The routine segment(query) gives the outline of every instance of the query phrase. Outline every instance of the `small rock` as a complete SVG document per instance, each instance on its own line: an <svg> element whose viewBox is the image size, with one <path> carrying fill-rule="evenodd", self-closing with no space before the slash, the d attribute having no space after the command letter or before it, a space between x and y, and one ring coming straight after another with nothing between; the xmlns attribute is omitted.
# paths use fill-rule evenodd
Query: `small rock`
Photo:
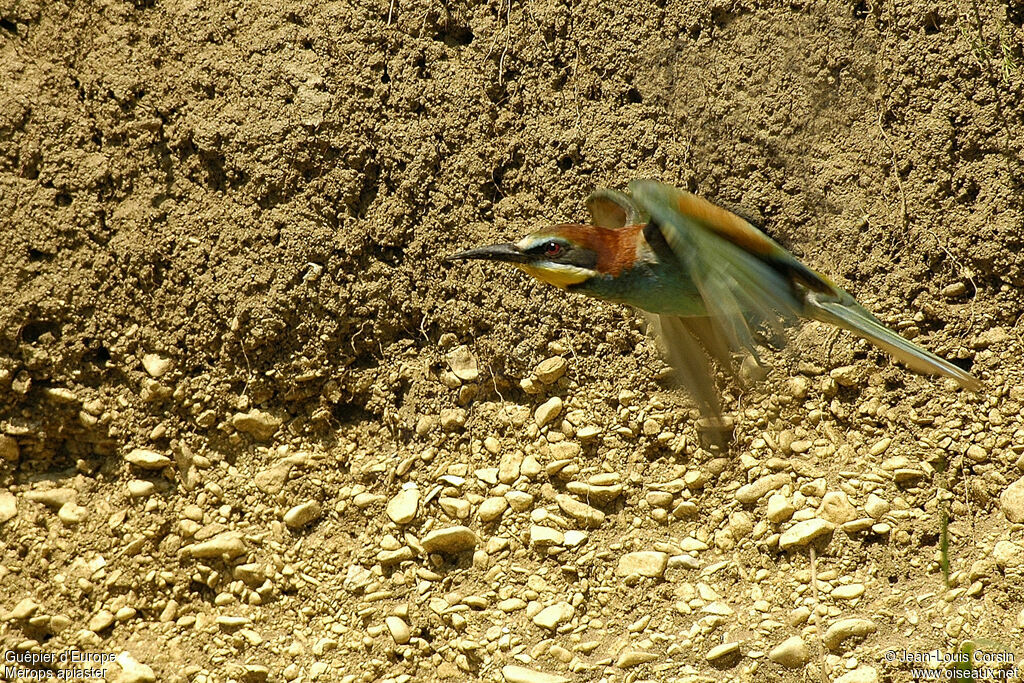
<svg viewBox="0 0 1024 683"><path fill-rule="evenodd" d="M17 506L16 497L6 489L0 492L0 524L14 518L17 514Z"/></svg>
<svg viewBox="0 0 1024 683"><path fill-rule="evenodd" d="M389 518L397 524L404 525L408 524L414 520L416 516L420 499L420 493L418 488L404 488L389 501L386 507L386 512Z"/></svg>
<svg viewBox="0 0 1024 683"><path fill-rule="evenodd" d="M159 470L171 464L171 458L167 456L148 449L136 449L125 455L125 460L131 464L141 469L150 470Z"/></svg>
<svg viewBox="0 0 1024 683"><path fill-rule="evenodd" d="M570 683L571 679L561 675L547 673L538 671L515 665L507 665L502 668L502 674L506 683Z"/></svg>
<svg viewBox="0 0 1024 683"><path fill-rule="evenodd" d="M620 654L614 665L619 668L629 668L653 661L658 659L658 655L649 652L634 650L628 650Z"/></svg>
<svg viewBox="0 0 1024 683"><path fill-rule="evenodd" d="M399 617L395 616L390 616L385 619L385 624L395 643L401 645L407 644L411 637L411 632L407 623Z"/></svg>
<svg viewBox="0 0 1024 683"><path fill-rule="evenodd" d="M830 536L835 528L835 524L822 519L814 518L799 522L781 534L779 541L779 545L782 550L787 550L791 548L805 546L818 538Z"/></svg>
<svg viewBox="0 0 1024 683"><path fill-rule="evenodd" d="M21 621L29 619L36 613L39 608L39 604L35 602L32 598L24 598L16 604L12 611L5 616L5 620L14 620Z"/></svg>
<svg viewBox="0 0 1024 683"><path fill-rule="evenodd" d="M1010 570L1024 567L1024 548L1016 543L1010 541L1002 540L995 544L992 557L999 567Z"/></svg>
<svg viewBox="0 0 1024 683"><path fill-rule="evenodd" d="M281 425L283 421L271 414L254 408L246 413L239 412L232 416L231 420L232 424L237 430L248 434L259 441L269 440Z"/></svg>
<svg viewBox="0 0 1024 683"><path fill-rule="evenodd" d="M555 529L541 525L532 525L530 528L530 544L536 547L547 547L555 545L561 545L565 542L563 533Z"/></svg>
<svg viewBox="0 0 1024 683"><path fill-rule="evenodd" d="M58 518L66 525L76 525L88 518L88 509L73 502L67 502L58 510Z"/></svg>
<svg viewBox="0 0 1024 683"><path fill-rule="evenodd" d="M513 451L503 454L499 461L498 476L498 480L502 483L511 484L517 480L520 474L520 469L523 462L523 454L518 451Z"/></svg>
<svg viewBox="0 0 1024 683"><path fill-rule="evenodd" d="M161 377L171 369L173 362L169 359L156 354L151 353L143 355L142 364L146 372L152 377L157 378Z"/></svg>
<svg viewBox="0 0 1024 683"><path fill-rule="evenodd" d="M1005 489L1000 497L1000 506L1003 513L1009 522L1017 524L1024 523L1024 476L1011 484Z"/></svg>
<svg viewBox="0 0 1024 683"><path fill-rule="evenodd" d="M959 282L955 282L944 287L941 291L941 295L945 298L950 299L960 297L967 293L967 285L963 281Z"/></svg>
<svg viewBox="0 0 1024 683"><path fill-rule="evenodd" d="M18 461L20 452L18 443L14 438L4 434L0 434L0 460L5 460L11 462Z"/></svg>
<svg viewBox="0 0 1024 683"><path fill-rule="evenodd" d="M438 502L442 509L452 518L462 520L467 519L471 511L471 506L469 502L461 498L441 497Z"/></svg>
<svg viewBox="0 0 1024 683"><path fill-rule="evenodd" d="M830 596L836 599L847 600L852 600L860 597L865 593L865 588L864 584L855 583L839 586L830 592Z"/></svg>
<svg viewBox="0 0 1024 683"><path fill-rule="evenodd" d="M241 535L237 532L223 532L210 539L187 547L187 551L192 557L201 558L219 558L225 555L232 558L239 556L246 552L246 545Z"/></svg>
<svg viewBox="0 0 1024 683"><path fill-rule="evenodd" d="M155 486L153 482L142 480L132 480L128 482L127 487L129 495L133 498L139 498L151 495L155 491Z"/></svg>
<svg viewBox="0 0 1024 683"><path fill-rule="evenodd" d="M491 522L500 517L508 507L508 501L503 497L491 497L486 499L481 503L477 514L482 522Z"/></svg>
<svg viewBox="0 0 1024 683"><path fill-rule="evenodd" d="M830 651L836 651L844 640L851 637L864 637L875 632L877 628L873 621L863 618L846 618L833 623L826 631L823 638L824 643Z"/></svg>
<svg viewBox="0 0 1024 683"><path fill-rule="evenodd" d="M874 667L863 665L851 671L850 671L835 679L834 683L877 683L880 679L877 671Z"/></svg>
<svg viewBox="0 0 1024 683"><path fill-rule="evenodd" d="M120 675L113 679L113 683L155 683L156 677L152 668L135 660L128 652L122 652L116 656L115 660L121 669Z"/></svg>
<svg viewBox="0 0 1024 683"><path fill-rule="evenodd" d="M443 430L447 432L453 432L458 431L464 428L466 421L467 414L465 410L461 408L451 408L440 411L440 423Z"/></svg>
<svg viewBox="0 0 1024 683"><path fill-rule="evenodd" d="M739 652L740 642L731 642L729 643L723 643L714 647L706 653L705 657L707 661L712 662L718 660L727 658Z"/></svg>
<svg viewBox="0 0 1024 683"><path fill-rule="evenodd" d="M310 500L297 505L289 509L283 516L283 520L288 527L295 529L303 527L319 518L322 512L321 504L318 501Z"/></svg>
<svg viewBox="0 0 1024 683"><path fill-rule="evenodd" d="M640 551L623 555L619 560L616 571L616 575L623 576L637 575L654 578L661 578L664 574L668 564L668 554L664 552L650 551Z"/></svg>
<svg viewBox="0 0 1024 683"><path fill-rule="evenodd" d="M976 444L972 444L966 451L966 456L975 462L982 463L987 461L989 457L988 451L980 445Z"/></svg>
<svg viewBox="0 0 1024 683"><path fill-rule="evenodd" d="M781 488L790 482L789 475L782 473L777 473L763 476L751 483L740 487L734 494L735 499L743 504L752 504L756 502L767 493Z"/></svg>
<svg viewBox="0 0 1024 683"><path fill-rule="evenodd" d="M290 474L291 468L290 464L282 462L255 474L253 478L254 483L259 490L269 495L277 495L284 487Z"/></svg>
<svg viewBox="0 0 1024 683"><path fill-rule="evenodd" d="M845 492L839 491L832 491L827 493L823 496L817 512L818 516L837 525L841 525L858 517L857 511L850 502Z"/></svg>
<svg viewBox="0 0 1024 683"><path fill-rule="evenodd" d="M76 490L64 487L54 489L26 492L23 497L30 501L43 504L53 509L58 510L65 504L76 501Z"/></svg>
<svg viewBox="0 0 1024 683"><path fill-rule="evenodd" d="M549 630L554 630L560 625L572 619L575 613L573 606L567 602L563 602L546 607L533 617L533 623L542 628Z"/></svg>
<svg viewBox="0 0 1024 683"><path fill-rule="evenodd" d="M429 533L421 540L421 544L428 553L444 553L455 554L475 548L478 542L476 534L466 526L455 526L447 528L436 530Z"/></svg>
<svg viewBox="0 0 1024 683"><path fill-rule="evenodd" d="M556 495L556 502L561 510L592 529L598 527L605 521L605 514L601 511L586 504L568 495L562 494Z"/></svg>
<svg viewBox="0 0 1024 683"><path fill-rule="evenodd" d="M560 397L554 396L544 403L537 407L534 413L534 419L538 428L543 428L558 416L561 412L563 408L563 402Z"/></svg>
<svg viewBox="0 0 1024 683"><path fill-rule="evenodd" d="M862 383L865 379L865 373L861 370L860 366L854 365L849 365L833 369L829 374L834 381L841 386L850 387L856 386Z"/></svg>
<svg viewBox="0 0 1024 683"><path fill-rule="evenodd" d="M479 376L479 372L476 359L475 357L466 345L461 345L452 350L448 355L447 360L453 374L461 380L469 382L475 381Z"/></svg>
<svg viewBox="0 0 1024 683"><path fill-rule="evenodd" d="M785 667L795 669L800 668L810 660L810 655L805 641L799 636L793 636L784 641L770 651L769 658L773 661Z"/></svg>
<svg viewBox="0 0 1024 683"><path fill-rule="evenodd" d="M101 610L90 619L87 625L88 630L99 633L110 627L114 623L115 619L113 614L107 610Z"/></svg>
<svg viewBox="0 0 1024 683"><path fill-rule="evenodd" d="M864 506L865 510L870 517L876 520L880 518L888 512L891 507L888 501L873 493L869 495Z"/></svg>
<svg viewBox="0 0 1024 683"><path fill-rule="evenodd" d="M795 512L795 508L787 496L777 493L769 497L766 510L766 515L772 523L779 524L789 520Z"/></svg>
<svg viewBox="0 0 1024 683"><path fill-rule="evenodd" d="M545 384L551 384L555 382L563 376L567 368L567 361L563 358L558 356L548 358L543 361L535 368L534 373L539 381Z"/></svg>

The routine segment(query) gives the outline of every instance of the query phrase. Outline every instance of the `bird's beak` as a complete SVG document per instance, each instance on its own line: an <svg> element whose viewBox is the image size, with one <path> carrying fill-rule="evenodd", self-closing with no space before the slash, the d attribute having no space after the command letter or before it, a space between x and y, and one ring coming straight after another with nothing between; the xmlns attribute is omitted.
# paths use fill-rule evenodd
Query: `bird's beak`
<svg viewBox="0 0 1024 683"><path fill-rule="evenodd" d="M459 260L485 260L507 262L517 264L527 263L531 260L529 256L525 254L514 244L496 244L468 250L449 256L445 260L449 262Z"/></svg>

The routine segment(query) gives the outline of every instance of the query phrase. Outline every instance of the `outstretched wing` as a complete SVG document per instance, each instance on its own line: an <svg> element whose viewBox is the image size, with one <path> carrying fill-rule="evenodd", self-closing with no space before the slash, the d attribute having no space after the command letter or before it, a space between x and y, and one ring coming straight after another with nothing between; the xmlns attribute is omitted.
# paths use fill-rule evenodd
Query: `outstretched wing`
<svg viewBox="0 0 1024 683"><path fill-rule="evenodd" d="M709 315L701 341L705 349L725 338L732 350L745 350L757 358L750 325L767 324L781 336L783 323L800 316L834 324L868 340L918 372L948 376L970 391L978 391L982 385L977 378L890 330L859 304L850 294L798 260L784 248L744 219L695 195L652 180L638 180L629 184L635 204L652 217L651 228L658 231L697 286Z"/></svg>
<svg viewBox="0 0 1024 683"><path fill-rule="evenodd" d="M804 312L803 298L794 288L794 279L811 289L831 291L833 286L816 273L804 266L773 240L740 217L692 194L655 181L638 180L629 184L635 203L650 215L652 222L697 286L709 315L705 333L709 338L702 342L705 348L722 345L722 338L734 352L743 350L757 357L751 326L764 323L781 335L784 323Z"/></svg>

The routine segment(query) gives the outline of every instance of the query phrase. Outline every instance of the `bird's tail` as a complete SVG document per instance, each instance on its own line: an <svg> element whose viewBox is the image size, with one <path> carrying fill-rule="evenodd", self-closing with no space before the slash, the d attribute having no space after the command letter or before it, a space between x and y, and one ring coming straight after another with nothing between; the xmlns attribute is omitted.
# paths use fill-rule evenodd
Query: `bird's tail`
<svg viewBox="0 0 1024 683"><path fill-rule="evenodd" d="M937 374L954 379L964 388L977 393L982 387L980 380L960 368L902 337L888 328L872 314L850 298L848 302L829 300L812 294L807 297L808 317L844 328L868 340L900 361L914 371L925 374Z"/></svg>

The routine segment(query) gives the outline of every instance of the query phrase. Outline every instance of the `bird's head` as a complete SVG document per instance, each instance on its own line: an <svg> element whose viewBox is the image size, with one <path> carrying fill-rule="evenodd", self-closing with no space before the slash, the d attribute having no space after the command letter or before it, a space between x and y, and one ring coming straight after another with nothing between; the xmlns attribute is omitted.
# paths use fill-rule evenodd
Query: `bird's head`
<svg viewBox="0 0 1024 683"><path fill-rule="evenodd" d="M497 244L472 249L452 255L447 260L487 260L511 263L536 279L563 288L580 284L594 277L605 275L618 276L625 256L631 264L635 256L635 246L624 243L623 238L629 230L613 230L596 226L572 224L555 225L531 234L516 243Z"/></svg>

